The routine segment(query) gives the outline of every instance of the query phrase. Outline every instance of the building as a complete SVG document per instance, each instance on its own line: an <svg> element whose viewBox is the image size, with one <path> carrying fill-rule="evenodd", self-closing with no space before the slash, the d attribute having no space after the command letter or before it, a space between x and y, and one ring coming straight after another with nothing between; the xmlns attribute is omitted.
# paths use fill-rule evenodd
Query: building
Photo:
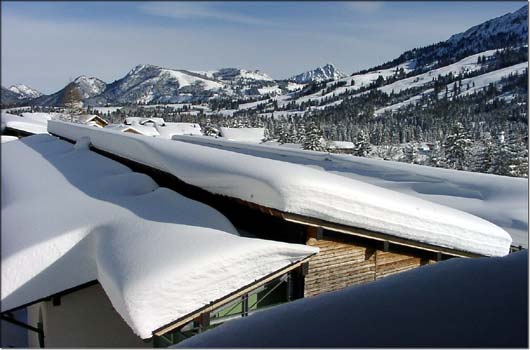
<svg viewBox="0 0 530 350"><path fill-rule="evenodd" d="M72 142L89 143L92 150L155 180L157 184L215 209L229 220L234 229L243 237L263 238L263 242L293 244L299 249L304 246L308 249L294 265L285 265L246 285L232 288L232 292L215 298L211 297L200 306L179 314L172 312L160 327L148 327L143 335L154 335L153 345L169 345L219 322L251 313L264 295L275 295L272 291L284 290L264 306L291 299L311 296L379 279L423 265L454 257L502 256L509 252L511 237L502 229L486 221L466 213L337 175L294 164L183 142L140 137L134 135L118 134L74 124L52 121L49 126L52 134ZM180 209L162 206L158 200L155 208L165 208L172 213L178 213ZM47 302L46 311L53 308L53 293ZM180 305L182 300L164 300L167 304ZM261 261L254 261L259 267L265 264ZM161 275L159 281L165 281L168 277Z"/></svg>
<svg viewBox="0 0 530 350"><path fill-rule="evenodd" d="M49 135L37 135L8 143L2 146L2 183L10 188L10 194L2 197L2 321L17 325L29 333L29 345L40 345L50 347L167 346L167 333L176 341L178 335L185 332L188 336L232 317L246 315L276 303L303 296L300 285L301 268L318 249L288 243L260 240L241 236L229 221L217 210L158 185L149 176L133 172L127 167L89 150L90 141L83 137L74 145ZM27 309L27 320L16 318L20 309ZM81 127L94 130L99 129L76 124Z"/></svg>
<svg viewBox="0 0 530 350"><path fill-rule="evenodd" d="M97 115L80 115L77 117L79 123L88 125L102 128L108 125L109 123L104 119Z"/></svg>

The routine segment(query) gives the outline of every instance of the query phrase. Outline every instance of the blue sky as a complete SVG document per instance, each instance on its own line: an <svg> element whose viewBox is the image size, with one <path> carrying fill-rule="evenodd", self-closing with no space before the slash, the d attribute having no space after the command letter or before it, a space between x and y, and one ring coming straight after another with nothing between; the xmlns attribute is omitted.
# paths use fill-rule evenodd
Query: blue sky
<svg viewBox="0 0 530 350"><path fill-rule="evenodd" d="M481 22L517 10L527 2L397 2L135 2L14 2L2 1L2 86L8 86L15 83L23 83L49 94L60 89L70 80L82 74L97 77L108 82L118 79L137 64L148 63L176 69L209 70L225 67L236 67L261 70L276 78L284 78L330 62L347 74L393 59L405 50L438 42Z"/></svg>

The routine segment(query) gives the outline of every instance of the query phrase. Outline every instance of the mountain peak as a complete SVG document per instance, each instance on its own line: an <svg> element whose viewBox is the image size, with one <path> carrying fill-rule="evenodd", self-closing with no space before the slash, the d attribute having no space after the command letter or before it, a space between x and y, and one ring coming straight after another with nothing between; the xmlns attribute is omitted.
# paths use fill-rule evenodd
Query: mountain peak
<svg viewBox="0 0 530 350"><path fill-rule="evenodd" d="M43 95L41 92L26 85L22 84L14 84L16 85L12 85L7 89L10 91L20 96L21 99L26 98L34 98L39 97Z"/></svg>
<svg viewBox="0 0 530 350"><path fill-rule="evenodd" d="M323 82L324 81L339 79L346 76L345 74L340 71L331 63L326 64L309 71L294 76L289 79L298 83Z"/></svg>

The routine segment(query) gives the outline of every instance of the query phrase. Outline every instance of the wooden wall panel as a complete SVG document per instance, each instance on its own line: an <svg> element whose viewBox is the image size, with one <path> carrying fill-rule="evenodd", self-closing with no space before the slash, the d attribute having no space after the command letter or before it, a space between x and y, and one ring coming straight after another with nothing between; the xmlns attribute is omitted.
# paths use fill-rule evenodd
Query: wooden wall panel
<svg viewBox="0 0 530 350"><path fill-rule="evenodd" d="M383 247L376 242L365 244L348 241L348 237L341 238L325 236L317 240L315 233L311 231L306 245L319 247L321 252L309 260L308 272L305 278L305 297L311 296L344 288L348 286L365 283L406 271L423 265L437 262L426 256L421 256L421 251L416 254L412 252L390 251L382 251Z"/></svg>

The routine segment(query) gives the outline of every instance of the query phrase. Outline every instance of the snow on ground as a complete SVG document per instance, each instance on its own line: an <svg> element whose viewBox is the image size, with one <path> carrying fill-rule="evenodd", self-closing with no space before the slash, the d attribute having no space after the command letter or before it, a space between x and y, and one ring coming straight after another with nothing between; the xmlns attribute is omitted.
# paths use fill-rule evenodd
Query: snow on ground
<svg viewBox="0 0 530 350"><path fill-rule="evenodd" d="M21 107L16 107L1 109L1 112L6 112L8 113L12 111L27 110L29 110L28 111L32 109L32 106L19 106Z"/></svg>
<svg viewBox="0 0 530 350"><path fill-rule="evenodd" d="M267 86L260 88L257 89L260 95L268 94L280 94L282 91L277 84L273 86Z"/></svg>
<svg viewBox="0 0 530 350"><path fill-rule="evenodd" d="M110 106L108 107L91 107L91 110L96 111L100 113L106 114L109 113L113 113L121 109L123 107L114 107Z"/></svg>
<svg viewBox="0 0 530 350"><path fill-rule="evenodd" d="M161 188L150 178L89 150L88 138L80 138L75 146L49 135L37 135L3 144L1 148L1 202L1 244L2 272L1 281L1 308L5 311L96 279L100 282L114 307L137 335L148 339L154 330L319 250L312 247L279 242L240 237L228 219L214 209L165 188ZM110 143L115 144L121 140L113 133L102 131L102 135L111 135ZM124 138L133 142L150 138ZM97 129L82 125L81 129ZM174 145L172 140L163 143Z"/></svg>
<svg viewBox="0 0 530 350"><path fill-rule="evenodd" d="M220 127L220 133L221 137L231 141L235 141L255 143L260 143L265 137L265 128L236 128Z"/></svg>
<svg viewBox="0 0 530 350"><path fill-rule="evenodd" d="M479 91L486 87L491 83L499 82L503 78L508 76L511 74L522 74L528 67L528 62L522 63L500 69L473 77L469 78L463 79L461 83L461 88L463 91L458 95L461 96L471 94ZM432 93L435 89L429 88L419 94L399 103L376 110L374 114L378 115L386 111L394 111L408 105L417 103L425 95ZM450 100L453 97L453 90L454 82L446 85ZM443 91L439 93L439 97L443 97L445 93L445 89L441 89ZM469 84L470 88L466 89Z"/></svg>
<svg viewBox="0 0 530 350"><path fill-rule="evenodd" d="M476 347L481 348L528 347L528 252L524 251L501 258L462 259L457 258L418 268L363 285L349 287L340 291L302 299L231 321L181 342L173 347L192 348L383 348L390 347L413 348Z"/></svg>
<svg viewBox="0 0 530 350"><path fill-rule="evenodd" d="M390 95L392 91L396 93L414 87L422 86L430 82L439 75L446 75L450 73L457 74L464 72L472 72L480 69L481 65L477 64L478 56L488 57L494 54L496 50L490 50L466 57L461 60L450 65L435 69L425 73L402 79L377 89ZM298 104L311 100L319 102L327 98L330 98L345 93L352 93L363 87L368 86L380 76L384 78L393 76L396 72L396 67L392 67L387 69L358 74L328 83L326 88L337 82L342 82L347 84L345 86L339 87L324 95L321 90L309 95L303 96L295 100ZM403 67L405 73L411 72L412 62L406 62L397 66L397 69ZM353 80L355 85L351 85Z"/></svg>
<svg viewBox="0 0 530 350"><path fill-rule="evenodd" d="M232 142L228 144L221 139L189 137L178 137L179 141L191 142L250 155L300 164L364 182L467 212L489 221L503 228L512 236L513 244L528 248L528 179L517 178L429 167L346 155L307 151L276 145L252 145Z"/></svg>
<svg viewBox="0 0 530 350"><path fill-rule="evenodd" d="M159 139L121 133L56 121L50 121L50 132L75 141L88 136L95 147L141 163L174 175L182 181L214 193L237 198L281 211L388 234L411 240L487 255L504 255L508 253L512 238L503 230L487 221L461 211L369 184L358 180L297 164L269 159L255 155L248 155L184 142Z"/></svg>
<svg viewBox="0 0 530 350"><path fill-rule="evenodd" d="M473 83L476 85L467 90L463 91L460 95L466 95L471 94L480 90L486 87L491 83L497 82L503 78L508 76L511 74L522 74L528 67L528 62L522 63L507 67L484 74L475 77L462 80L462 86L464 87L468 84L472 85ZM447 87L452 91L452 85Z"/></svg>
<svg viewBox="0 0 530 350"><path fill-rule="evenodd" d="M449 65L435 69L419 75L399 80L391 84L379 88L377 89L383 92L389 94L393 91L395 93L408 89L424 85L430 82L439 75L445 76L451 73L455 75L465 72L473 72L481 69L481 65L477 63L478 57L481 56L488 57L494 55L497 50L489 50L466 57L459 61Z"/></svg>
<svg viewBox="0 0 530 350"><path fill-rule="evenodd" d="M42 134L47 133L47 122L38 118L34 118L22 117L15 115L3 112L1 112L1 128L2 132L6 127L17 130L34 134Z"/></svg>

